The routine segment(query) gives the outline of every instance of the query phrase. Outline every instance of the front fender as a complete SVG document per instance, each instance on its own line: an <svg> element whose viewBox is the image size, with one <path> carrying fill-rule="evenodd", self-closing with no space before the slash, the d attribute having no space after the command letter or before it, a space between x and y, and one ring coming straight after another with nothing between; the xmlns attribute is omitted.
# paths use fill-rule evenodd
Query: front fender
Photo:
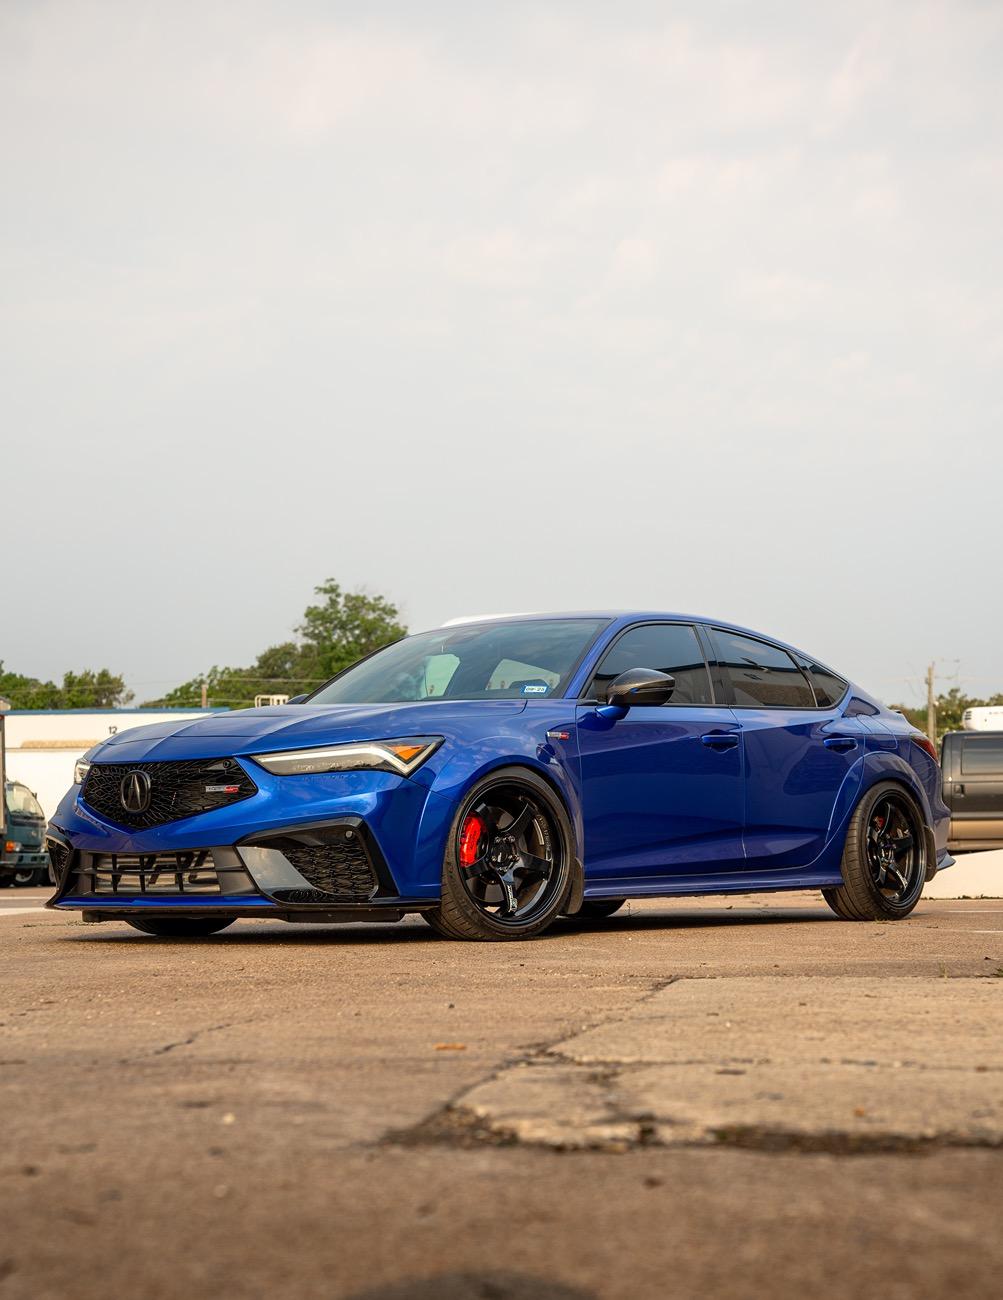
<svg viewBox="0 0 1003 1300"><path fill-rule="evenodd" d="M472 763L470 749L454 753L437 773L430 790L428 838L422 825L423 840L430 848L434 843L437 856L436 872L440 871L446 836L457 807L476 783L495 771L512 766L527 768L552 786L567 811L575 839L574 853L579 862L583 860L584 829L581 815L577 745L559 739L547 740L532 747L520 748L513 747L510 736L479 739L476 749L483 752ZM575 734L573 725L561 724L570 741ZM448 806L448 817L443 817L442 804ZM490 752L492 739L500 744ZM432 865L424 854L426 870Z"/></svg>

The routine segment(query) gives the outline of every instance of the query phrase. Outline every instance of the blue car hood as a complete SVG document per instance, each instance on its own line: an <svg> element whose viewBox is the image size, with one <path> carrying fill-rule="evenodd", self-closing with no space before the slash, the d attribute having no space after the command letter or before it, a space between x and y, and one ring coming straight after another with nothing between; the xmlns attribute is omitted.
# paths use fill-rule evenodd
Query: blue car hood
<svg viewBox="0 0 1003 1300"><path fill-rule="evenodd" d="M90 751L92 761L108 763L212 757L267 752L336 743L414 735L469 736L492 731L492 721L504 727L505 719L523 711L527 704L522 700L453 702L441 700L399 704L313 706L308 704L240 710L182 722L167 722L126 730L111 737Z"/></svg>

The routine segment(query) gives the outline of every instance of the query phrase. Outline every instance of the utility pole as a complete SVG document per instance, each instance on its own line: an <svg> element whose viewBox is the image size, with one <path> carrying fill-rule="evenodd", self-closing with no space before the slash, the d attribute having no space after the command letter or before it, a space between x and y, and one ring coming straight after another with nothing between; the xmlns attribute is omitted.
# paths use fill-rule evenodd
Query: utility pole
<svg viewBox="0 0 1003 1300"><path fill-rule="evenodd" d="M6 833L6 764L5 741L5 714L10 708L10 704L6 699L0 698L0 838Z"/></svg>
<svg viewBox="0 0 1003 1300"><path fill-rule="evenodd" d="M201 686L201 708L204 710L208 708L207 685L204 681Z"/></svg>
<svg viewBox="0 0 1003 1300"><path fill-rule="evenodd" d="M927 694L927 735L932 743L936 744L936 716L937 708L934 690L935 664L931 663L928 668L926 676Z"/></svg>

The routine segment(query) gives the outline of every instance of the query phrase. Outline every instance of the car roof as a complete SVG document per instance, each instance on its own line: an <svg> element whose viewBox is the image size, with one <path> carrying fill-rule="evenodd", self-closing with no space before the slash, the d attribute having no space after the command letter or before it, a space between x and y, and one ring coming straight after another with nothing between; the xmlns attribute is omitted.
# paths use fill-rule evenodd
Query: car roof
<svg viewBox="0 0 1003 1300"><path fill-rule="evenodd" d="M774 636L753 630L727 620L677 611L654 610L612 609L597 609L561 611L541 611L463 616L452 619L439 626L445 628L478 623L583 619L597 619L627 623L653 621L668 621L706 624L737 631L759 638L786 644ZM427 631L436 631L440 628L431 628Z"/></svg>
<svg viewBox="0 0 1003 1300"><path fill-rule="evenodd" d="M562 611L542 611L457 617L437 628L425 629L430 632L480 623L583 619L600 619L612 623L624 624L667 621L706 624L735 632L772 643L818 662L814 655L808 656L803 650L771 634L752 629L728 620L676 611L637 609L606 609Z"/></svg>

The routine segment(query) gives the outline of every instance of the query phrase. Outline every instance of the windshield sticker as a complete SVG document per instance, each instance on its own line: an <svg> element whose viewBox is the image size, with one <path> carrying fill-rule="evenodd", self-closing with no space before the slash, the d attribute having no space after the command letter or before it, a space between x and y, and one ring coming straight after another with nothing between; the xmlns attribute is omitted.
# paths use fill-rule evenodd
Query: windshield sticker
<svg viewBox="0 0 1003 1300"><path fill-rule="evenodd" d="M546 684L531 684L523 684L522 691L523 695L542 695L546 694L549 688Z"/></svg>

